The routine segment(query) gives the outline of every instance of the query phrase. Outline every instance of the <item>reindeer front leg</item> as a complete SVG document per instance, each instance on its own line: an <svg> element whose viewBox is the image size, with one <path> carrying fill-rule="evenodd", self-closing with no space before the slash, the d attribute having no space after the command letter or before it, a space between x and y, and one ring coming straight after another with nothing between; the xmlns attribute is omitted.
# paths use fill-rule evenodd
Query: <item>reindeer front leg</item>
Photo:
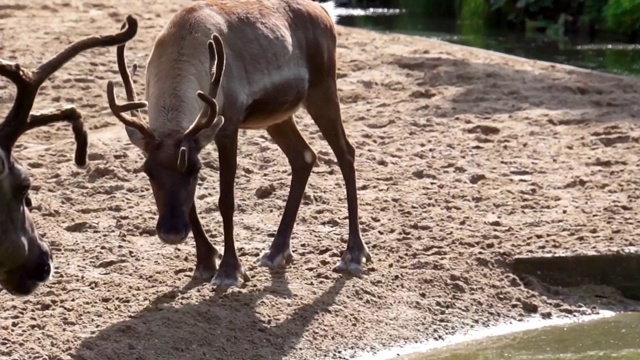
<svg viewBox="0 0 640 360"><path fill-rule="evenodd" d="M274 269L290 264L293 260L290 244L290 240L302 198L310 175L317 158L316 154L307 143L300 133L292 117L286 120L268 127L267 131L274 141L286 155L289 161L292 173L289 194L277 232L268 252L264 253L260 259L260 265Z"/></svg>
<svg viewBox="0 0 640 360"><path fill-rule="evenodd" d="M216 145L218 150L219 160L220 184L219 208L223 222L224 244L224 251L220 266L216 274L211 283L215 286L231 287L232 286L239 287L239 277L242 276L244 282L251 280L243 269L236 252L234 240L234 233L233 218L235 207L234 185L237 167L237 151L238 129L234 129L223 133L224 128L216 139Z"/></svg>
<svg viewBox="0 0 640 360"><path fill-rule="evenodd" d="M196 244L196 256L197 260L196 267L193 277L195 279L206 281L210 281L216 273L217 269L217 263L220 259L221 255L217 249L210 242L202 226L198 216L195 204L193 204L189 213L189 219L193 236Z"/></svg>

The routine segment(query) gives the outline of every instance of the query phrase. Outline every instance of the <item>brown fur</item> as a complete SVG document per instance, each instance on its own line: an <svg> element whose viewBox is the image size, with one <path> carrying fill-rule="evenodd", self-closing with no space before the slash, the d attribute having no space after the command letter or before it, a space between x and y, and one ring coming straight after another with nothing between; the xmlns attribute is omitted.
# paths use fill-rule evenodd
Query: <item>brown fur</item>
<svg viewBox="0 0 640 360"><path fill-rule="evenodd" d="M196 241L197 253L196 275L208 279L214 276L213 283L219 285L237 285L240 277L248 280L235 251L233 224L235 175L237 164L237 143L238 129L266 129L288 158L293 170L291 190L279 228L270 250L261 260L262 265L274 267L291 262L290 237L305 186L316 158L315 154L298 132L292 117L298 107L305 106L336 154L345 179L349 212L349 243L337 270L360 274L363 260L370 260L370 256L360 236L354 165L355 151L347 139L342 124L336 82L336 33L331 17L323 7L309 0L212 0L198 2L184 7L171 19L157 38L147 64L146 97L149 107L149 124L124 119L130 139L144 151L147 157L145 164L159 212L157 228L160 238L167 243L181 243L192 229ZM199 168L198 152L213 140L218 148L220 169L220 193L219 206L223 221L225 248L219 270L215 261L219 253L210 243L201 227L193 201L197 174L181 171L186 156L190 169ZM203 130L190 141L181 140L194 119L211 119L218 116L224 118L224 125ZM195 98L195 92L212 89L212 68L215 76L221 77L215 91L209 93L215 104L208 113ZM220 41L215 51L207 52L205 46L213 34L213 42ZM119 66L127 87L126 66ZM128 96L129 102L135 102L134 96ZM223 63L224 72L216 67ZM122 120L122 113L113 112Z"/></svg>

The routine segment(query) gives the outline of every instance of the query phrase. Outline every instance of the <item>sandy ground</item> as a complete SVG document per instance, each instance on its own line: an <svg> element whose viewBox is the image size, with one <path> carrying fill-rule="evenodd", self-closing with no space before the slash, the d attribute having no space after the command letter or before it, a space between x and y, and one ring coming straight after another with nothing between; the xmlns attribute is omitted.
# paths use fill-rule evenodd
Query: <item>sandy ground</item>
<svg viewBox="0 0 640 360"><path fill-rule="evenodd" d="M196 257L192 239L177 247L163 245L154 235L155 207L146 176L139 170L143 155L128 142L123 128L107 109L105 90L107 79L119 80L115 64L115 49L96 49L78 56L44 84L35 107L39 110L71 103L83 111L90 133L90 168L81 171L73 165L73 140L66 125L36 130L21 139L16 155L30 170L34 186L34 216L39 229L52 244L57 266L56 278L27 300L0 294L0 359L300 359L341 358L347 349L377 349L407 341L441 338L461 329L539 314L546 317L585 313L622 304L617 292L604 288L561 290L522 282L509 272L509 262L516 255L547 253L586 253L634 249L640 236L640 82L509 57L430 40L339 28L339 86L346 128L356 150L363 233L375 260L362 279L347 279L330 271L346 243L347 225L344 185L333 155L304 110L297 117L302 132L319 155L294 231L293 248L298 260L288 270L272 274L253 262L268 247L282 214L290 177L286 159L264 132L245 132L241 137L237 192L236 231L240 257L253 279L246 287L215 295L210 285L189 283ZM128 59L143 66L155 35L185 0L62 0L31 1L3 0L0 6L0 56L33 67L81 36L115 31L129 12L139 17L141 30L128 47ZM221 222L217 207L217 157L213 145L202 154L206 164L196 198L207 231L221 250ZM13 87L4 79L0 83L0 113L6 113L13 99ZM271 185L276 189L270 197L258 199L255 189ZM136 78L138 93L144 92L140 74Z"/></svg>

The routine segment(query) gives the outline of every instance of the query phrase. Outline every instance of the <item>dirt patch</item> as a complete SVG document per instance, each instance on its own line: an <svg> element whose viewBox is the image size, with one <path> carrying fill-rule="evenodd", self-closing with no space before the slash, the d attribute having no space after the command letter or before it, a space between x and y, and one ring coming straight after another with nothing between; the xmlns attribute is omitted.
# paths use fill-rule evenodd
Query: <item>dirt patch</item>
<svg viewBox="0 0 640 360"><path fill-rule="evenodd" d="M119 80L115 63L115 49L97 49L79 56L54 75L41 90L34 110L73 103L84 113L90 132L90 165L85 171L74 168L72 131L64 125L37 130L22 138L15 155L29 167L36 189L33 193L35 223L52 245L57 267L55 279L28 299L16 299L0 293L0 357L12 359L295 359L340 358L346 349L375 349L401 342L443 337L460 329L539 314L551 316L589 312L596 306L619 304L619 294L608 290L536 291L542 286L526 286L508 270L513 256L546 253L602 253L636 246L640 233L640 165L640 82L504 56L430 40L339 28L339 87L346 129L356 148L363 235L375 259L362 279L344 279L330 271L346 243L347 226L345 193L342 178L330 149L304 111L296 117L302 133L319 155L294 231L293 248L298 260L285 272L271 274L253 263L272 241L287 195L290 172L286 158L264 132L244 132L240 138L236 221L238 254L253 279L245 288L215 295L208 285L188 284L196 260L193 241L174 247L164 245L154 236L155 207L146 176L140 171L143 155L127 141L124 129L108 111L105 91L107 79ZM117 30L128 12L138 16L141 30L128 47L129 57L143 68L154 38L184 0L11 1L0 9L0 55L32 68L78 37ZM205 166L196 198L205 228L221 250L221 221L217 209L217 155L212 145L203 154ZM6 113L13 98L13 86L0 80L0 113ZM140 74L135 79L139 93L144 91Z"/></svg>

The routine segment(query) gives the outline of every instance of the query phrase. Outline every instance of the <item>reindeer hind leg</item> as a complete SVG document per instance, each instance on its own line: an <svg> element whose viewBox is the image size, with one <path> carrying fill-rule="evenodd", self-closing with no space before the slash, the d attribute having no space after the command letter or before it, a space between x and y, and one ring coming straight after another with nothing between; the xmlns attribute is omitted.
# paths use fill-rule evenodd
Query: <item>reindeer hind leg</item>
<svg viewBox="0 0 640 360"><path fill-rule="evenodd" d="M348 140L343 126L338 95L335 80L328 80L309 89L305 103L306 109L329 144L337 159L345 184L347 196L349 223L349 231L347 247L340 261L332 270L338 272L347 272L357 276L361 275L363 261L371 262L371 256L360 234L356 181L355 158L355 149Z"/></svg>

